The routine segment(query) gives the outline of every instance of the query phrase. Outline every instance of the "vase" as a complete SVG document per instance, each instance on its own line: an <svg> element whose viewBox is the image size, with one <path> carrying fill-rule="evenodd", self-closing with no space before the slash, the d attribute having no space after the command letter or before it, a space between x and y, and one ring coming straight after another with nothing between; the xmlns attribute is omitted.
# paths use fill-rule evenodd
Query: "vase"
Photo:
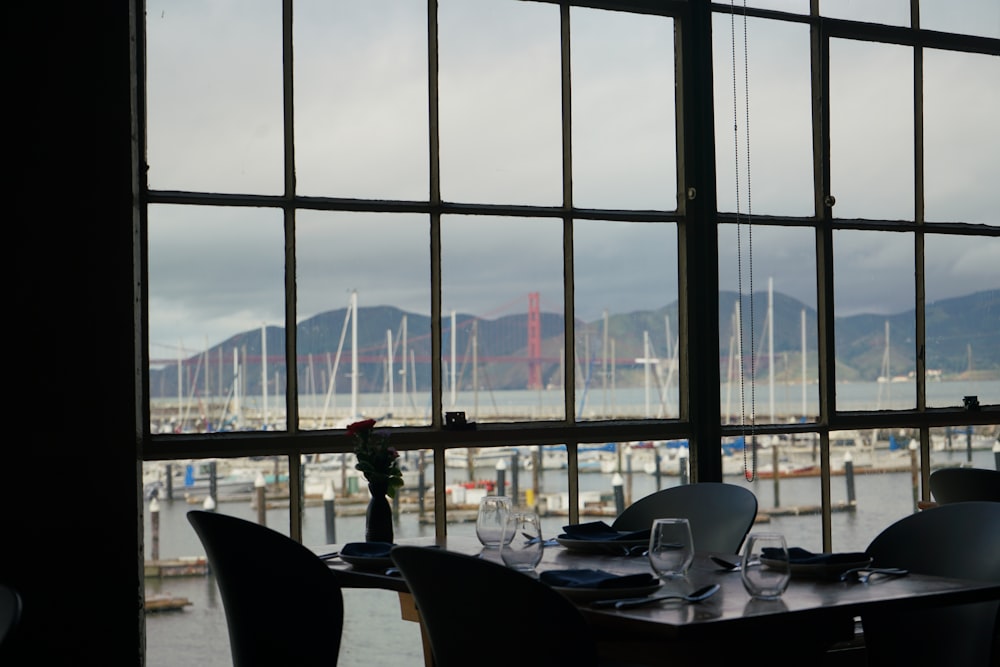
<svg viewBox="0 0 1000 667"><path fill-rule="evenodd" d="M369 483L369 490L371 495L366 514L366 527L365 538L366 542L378 542L393 543L393 535L392 510L387 497L388 487L387 483Z"/></svg>

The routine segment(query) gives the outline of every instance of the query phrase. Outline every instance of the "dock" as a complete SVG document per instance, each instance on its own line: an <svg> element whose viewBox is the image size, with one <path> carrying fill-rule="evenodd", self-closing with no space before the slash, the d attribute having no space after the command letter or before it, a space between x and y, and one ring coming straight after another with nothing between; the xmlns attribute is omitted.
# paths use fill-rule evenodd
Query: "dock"
<svg viewBox="0 0 1000 667"><path fill-rule="evenodd" d="M161 578L191 576L204 576L208 574L209 568L206 558L202 557L192 557L164 560L146 560L144 566L144 576L148 578Z"/></svg>
<svg viewBox="0 0 1000 667"><path fill-rule="evenodd" d="M158 612L183 610L184 607L194 604L187 598L169 595L170 594L154 594L146 597L144 607L146 612Z"/></svg>

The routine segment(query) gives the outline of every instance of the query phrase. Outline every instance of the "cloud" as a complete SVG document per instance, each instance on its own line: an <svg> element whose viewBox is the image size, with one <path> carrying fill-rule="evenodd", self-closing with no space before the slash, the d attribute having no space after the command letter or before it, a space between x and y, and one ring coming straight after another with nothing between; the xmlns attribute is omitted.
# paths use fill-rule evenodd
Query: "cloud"
<svg viewBox="0 0 1000 667"><path fill-rule="evenodd" d="M421 3L369 2L295 4L295 155L300 194L423 201L429 197L426 23ZM154 189L280 195L284 162L279 6L258 0L243 2L149 2L149 34L149 179ZM562 201L558 7L550 4L453 0L441 3L441 194L450 201L558 205ZM573 187L577 206L671 208L676 204L672 20L573 8ZM279 209L159 206L150 207L150 338L153 358L177 346L213 345L238 332L284 321L284 222ZM780 215L812 215L812 142L808 28L749 21L749 80L743 81L742 42L737 43L735 119L729 17L716 18L716 152L720 209L736 211L735 172L740 167L741 210ZM912 53L908 48L839 42L832 49L833 181L837 215L913 217ZM387 305L430 314L430 218L418 213L329 213L299 212L297 302L298 319L345 306L355 288L362 306ZM928 51L925 55L927 216L997 224L1000 137L992 128L1000 87L981 84L1000 78L1000 58ZM558 220L446 217L442 222L443 307L490 316L527 310L527 293L540 292L543 310L562 311L562 222ZM676 226L579 220L574 225L575 307L581 319L664 306L677 299ZM837 315L899 312L914 308L913 235L884 232L842 232L835 235ZM815 234L811 228L746 228L739 244L732 226L720 230L720 288L748 288L751 246L754 289L773 288L816 307ZM927 242L928 300L1000 286L997 239L935 236ZM734 163L733 122L745 143L746 99L750 105L750 144L739 147L752 168Z"/></svg>

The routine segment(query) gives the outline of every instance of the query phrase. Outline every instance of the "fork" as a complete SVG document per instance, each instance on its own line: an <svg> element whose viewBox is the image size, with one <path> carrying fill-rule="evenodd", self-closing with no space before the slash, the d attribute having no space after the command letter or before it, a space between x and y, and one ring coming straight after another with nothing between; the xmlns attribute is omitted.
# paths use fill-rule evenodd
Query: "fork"
<svg viewBox="0 0 1000 667"><path fill-rule="evenodd" d="M847 570L839 575L839 580L843 582L852 577L856 576L859 583L867 583L872 575L879 574L889 576L904 576L908 574L908 570L900 568L883 568L861 567Z"/></svg>

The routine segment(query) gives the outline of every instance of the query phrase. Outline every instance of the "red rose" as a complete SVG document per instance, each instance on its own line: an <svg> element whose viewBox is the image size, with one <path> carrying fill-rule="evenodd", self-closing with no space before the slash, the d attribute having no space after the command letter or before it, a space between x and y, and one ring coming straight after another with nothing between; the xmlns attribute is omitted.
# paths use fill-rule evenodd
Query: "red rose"
<svg viewBox="0 0 1000 667"><path fill-rule="evenodd" d="M367 419L353 423L347 427L347 435L353 436L364 430L373 428L377 420L373 419Z"/></svg>

